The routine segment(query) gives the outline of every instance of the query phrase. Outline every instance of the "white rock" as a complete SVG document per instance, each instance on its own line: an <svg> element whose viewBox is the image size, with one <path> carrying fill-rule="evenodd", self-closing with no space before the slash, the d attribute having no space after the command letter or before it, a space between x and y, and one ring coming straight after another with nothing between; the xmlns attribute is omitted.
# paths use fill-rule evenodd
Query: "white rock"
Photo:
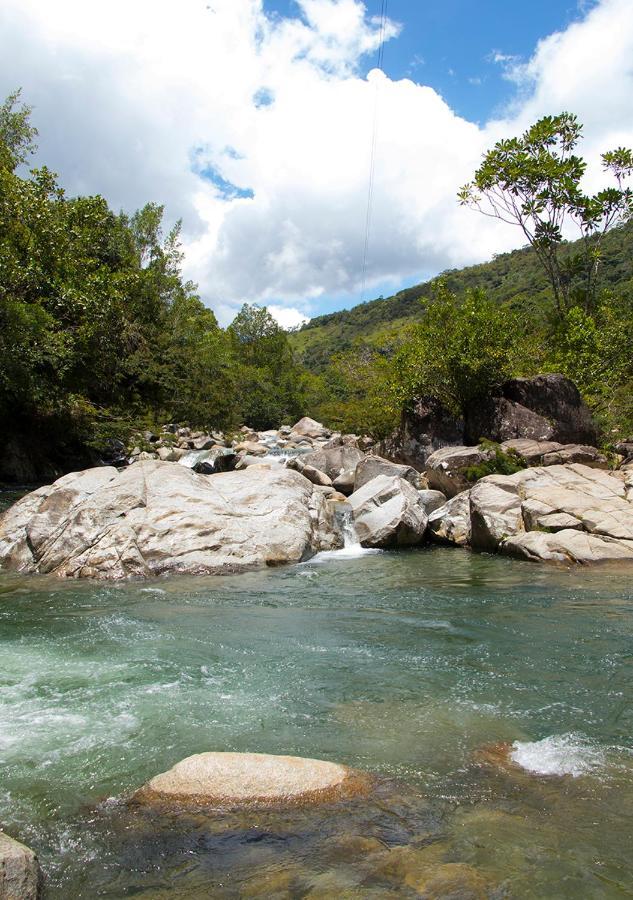
<svg viewBox="0 0 633 900"><path fill-rule="evenodd" d="M219 805L239 806L282 805L298 803L318 803L367 792L372 782L368 777L345 766L325 761L306 758L250 753L223 753L207 752L188 757L166 772L153 778L137 793L136 798L141 801L169 800L201 802Z"/></svg>
<svg viewBox="0 0 633 900"><path fill-rule="evenodd" d="M0 900L36 900L40 897L41 875L36 855L32 850L0 831Z"/></svg>
<svg viewBox="0 0 633 900"><path fill-rule="evenodd" d="M452 498L446 503L431 513L428 520L428 533L431 538L441 543L446 543L464 546L469 544L471 535L470 516L470 491L465 491Z"/></svg>
<svg viewBox="0 0 633 900"><path fill-rule="evenodd" d="M121 472L109 467L71 474L17 502L0 517L0 564L7 569L29 572L50 573L67 577L91 577L109 579L179 572L198 573L229 573L260 566L297 562L321 550L336 549L342 542L331 508L305 477L282 467L250 467L244 471L220 473L210 478L169 462L141 462Z"/></svg>
<svg viewBox="0 0 633 900"><path fill-rule="evenodd" d="M427 523L427 516L416 489L408 482L397 476L379 475L351 494L348 499L353 513L356 532L362 546L378 548L419 545L423 540Z"/></svg>

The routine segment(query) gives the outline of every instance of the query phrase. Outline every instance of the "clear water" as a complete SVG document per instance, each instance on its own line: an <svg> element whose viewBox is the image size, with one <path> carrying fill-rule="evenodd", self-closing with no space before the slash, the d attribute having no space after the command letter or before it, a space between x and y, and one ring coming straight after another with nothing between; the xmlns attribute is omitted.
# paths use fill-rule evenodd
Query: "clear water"
<svg viewBox="0 0 633 900"><path fill-rule="evenodd" d="M399 553L355 553L349 549L296 567L229 577L179 578L132 584L82 584L4 575L0 579L0 825L40 853L50 898L355 897L410 896L612 898L633 896L633 582L631 569L557 569L447 549ZM304 755L344 762L377 773L381 780L373 798L319 809L244 814L216 811L164 816L126 803L136 787L185 756L205 750L237 750Z"/></svg>

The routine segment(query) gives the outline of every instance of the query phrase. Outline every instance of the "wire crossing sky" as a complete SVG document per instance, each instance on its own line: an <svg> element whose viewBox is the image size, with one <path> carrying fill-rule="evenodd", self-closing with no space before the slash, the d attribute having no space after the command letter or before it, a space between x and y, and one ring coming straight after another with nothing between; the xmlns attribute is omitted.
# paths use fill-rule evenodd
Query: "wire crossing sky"
<svg viewBox="0 0 633 900"><path fill-rule="evenodd" d="M633 5L630 0L537 0L514 4L503 0L389 0L385 14L383 0L144 0L88 3L82 1L4 0L0 7L0 89L5 97L20 85L40 133L37 163L50 165L70 194L103 194L114 209L132 211L150 201L165 203L167 223L182 218L186 275L198 282L202 298L226 324L244 301L266 304L284 325L358 302L361 291L366 298L388 294L448 269L481 261L523 243L519 232L458 207L456 192L472 176L485 150L501 137L516 134L543 115L572 110L585 125L581 152L591 163L607 148L633 145ZM600 166L589 164L587 189L600 185ZM374 106L380 100L374 129Z"/></svg>

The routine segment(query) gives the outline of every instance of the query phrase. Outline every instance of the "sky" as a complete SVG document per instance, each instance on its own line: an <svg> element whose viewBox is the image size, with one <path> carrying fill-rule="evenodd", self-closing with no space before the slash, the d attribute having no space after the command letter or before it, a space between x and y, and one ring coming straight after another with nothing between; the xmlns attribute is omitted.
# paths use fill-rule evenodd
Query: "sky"
<svg viewBox="0 0 633 900"><path fill-rule="evenodd" d="M501 137L517 134L542 115L571 110L584 124L583 153L588 160L587 189L603 185L598 154L616 145L633 146L633 0L387 0L385 30L380 27L381 0L118 0L4 0L0 6L0 96L21 87L40 133L36 164L50 165L69 194L102 193L114 209L134 210L148 201L164 202L166 225L181 218L185 275L198 283L201 297L227 325L244 302L265 303L284 326L415 284L446 269L476 263L522 244L521 232L458 206L455 193L473 174L485 150ZM370 170L374 172L371 212L367 232L367 205Z"/></svg>

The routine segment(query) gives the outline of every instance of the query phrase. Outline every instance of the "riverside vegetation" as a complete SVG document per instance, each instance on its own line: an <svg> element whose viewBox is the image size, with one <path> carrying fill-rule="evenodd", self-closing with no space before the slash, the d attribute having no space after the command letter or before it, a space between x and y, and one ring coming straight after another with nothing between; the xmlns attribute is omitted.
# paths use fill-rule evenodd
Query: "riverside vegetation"
<svg viewBox="0 0 633 900"><path fill-rule="evenodd" d="M180 273L179 225L163 234L163 207L152 202L132 215L113 212L101 196L68 198L46 166L23 174L37 135L18 91L0 109L0 421L6 438L0 479L30 481L89 463L111 438L127 440L130 432L171 420L197 427L232 429L245 422L262 430L310 414L334 429L385 437L421 395L435 397L456 413L485 397L511 376L560 371L577 384L599 422L603 444L616 443L633 431L633 283L631 197L624 184L631 169L630 152L621 150L605 157L617 186L589 199L577 187L585 164L571 153L580 136L580 126L567 114L538 124L520 141L500 149L515 154L511 173L499 170L498 150L492 151L478 175L480 186L461 196L464 202L481 203L475 190L486 190L494 177L517 180L534 228L525 231L533 246L405 291L394 297L314 319L295 333L284 332L265 309L247 303L225 330ZM558 222L564 211L580 220L582 240L566 244ZM567 194L553 194L563 184Z"/></svg>
<svg viewBox="0 0 633 900"><path fill-rule="evenodd" d="M0 515L3 672L0 694L0 759L4 772L0 823L34 846L43 862L44 884L35 852L0 832L0 898L171 896L265 897L617 897L631 887L627 818L631 800L630 679L625 678L631 617L630 579L615 565L570 581L568 563L633 562L633 440L624 439L631 429L631 291L622 279L600 286L610 248L630 241L632 155L623 147L602 156L616 186L589 197L579 189L585 163L573 154L581 128L570 114L542 120L517 139L496 144L459 200L521 226L531 248L517 257L545 271L544 292L502 297L475 287L457 295L446 277L419 291L418 321L396 342L365 336L324 360L298 350L318 322L288 337L263 308L246 304L225 331L180 274L179 227L162 235L162 209L152 203L132 216L112 213L101 197L68 199L46 168L20 176L36 135L17 93L0 108L1 415L7 433L2 474L51 477L92 462L24 496ZM449 550L446 544L564 565L527 572L527 564ZM566 216L581 228L578 245L562 240ZM397 299L366 306L382 315Z"/></svg>

